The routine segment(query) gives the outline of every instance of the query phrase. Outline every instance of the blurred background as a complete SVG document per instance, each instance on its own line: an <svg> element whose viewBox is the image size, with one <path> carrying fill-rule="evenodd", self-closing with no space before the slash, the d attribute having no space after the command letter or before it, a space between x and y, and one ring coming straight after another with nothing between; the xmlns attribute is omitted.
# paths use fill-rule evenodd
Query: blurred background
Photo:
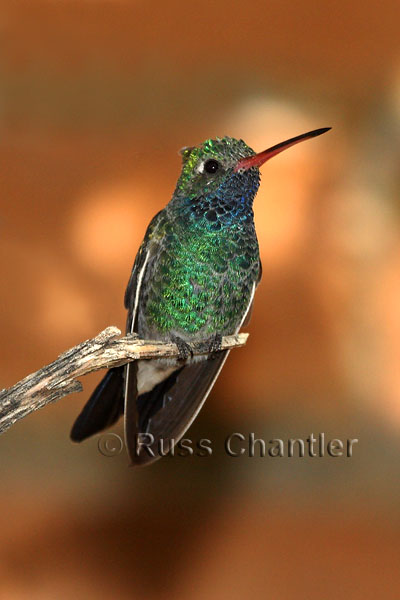
<svg viewBox="0 0 400 600"><path fill-rule="evenodd" d="M280 600L400 598L399 552L400 308L400 75L399 6L394 0L313 1L255 0L251 3L206 0L202 3L123 1L1 1L0 118L1 202L0 225L1 312L0 387L7 387L52 360L63 351L112 324L124 328L123 295L136 251L152 216L168 202L180 170L179 147L226 135L242 138L257 151L314 128L333 126L332 132L278 156L264 167L255 212L264 272L256 297L247 348L234 351L189 436L213 440L213 457L166 458L145 470L132 470L124 453L108 459L99 452L96 438L76 446L69 441L70 426L102 374L84 378L84 390L17 423L0 440L0 590L7 599L99 598L232 599L256 596ZM224 438L235 431L268 439L325 434L329 438L359 438L352 458L228 458L223 451ZM121 435L121 423L111 430Z"/></svg>

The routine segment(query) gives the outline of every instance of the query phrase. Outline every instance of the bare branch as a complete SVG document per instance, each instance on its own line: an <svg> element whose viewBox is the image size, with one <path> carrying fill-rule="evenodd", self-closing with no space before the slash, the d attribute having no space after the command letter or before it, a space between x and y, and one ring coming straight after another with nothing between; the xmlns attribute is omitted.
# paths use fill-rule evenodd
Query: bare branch
<svg viewBox="0 0 400 600"><path fill-rule="evenodd" d="M84 342L61 354L55 361L23 379L10 388L0 391L0 434L5 431L18 420L36 410L69 394L82 391L82 385L76 378L101 369L119 366L135 360L178 357L179 353L176 344L140 339L135 333L119 338L121 332L117 327L110 326L95 337ZM231 349L242 346L246 343L248 334L243 333L235 335L223 337L221 350ZM202 344L193 345L193 355L207 354L207 350Z"/></svg>

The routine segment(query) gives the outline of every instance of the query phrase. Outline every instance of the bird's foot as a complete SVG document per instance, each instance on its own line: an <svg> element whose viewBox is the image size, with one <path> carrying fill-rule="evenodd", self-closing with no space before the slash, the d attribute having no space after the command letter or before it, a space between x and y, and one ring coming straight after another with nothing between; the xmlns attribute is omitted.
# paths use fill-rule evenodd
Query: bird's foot
<svg viewBox="0 0 400 600"><path fill-rule="evenodd" d="M209 361L216 357L221 349L222 343L222 334L216 333L211 336L202 342L201 348L209 354L208 359Z"/></svg>
<svg viewBox="0 0 400 600"><path fill-rule="evenodd" d="M178 336L173 335L172 337L171 335L171 341L177 345L179 354L178 357L178 361L186 361L189 357L193 357L193 351L191 346L181 338Z"/></svg>

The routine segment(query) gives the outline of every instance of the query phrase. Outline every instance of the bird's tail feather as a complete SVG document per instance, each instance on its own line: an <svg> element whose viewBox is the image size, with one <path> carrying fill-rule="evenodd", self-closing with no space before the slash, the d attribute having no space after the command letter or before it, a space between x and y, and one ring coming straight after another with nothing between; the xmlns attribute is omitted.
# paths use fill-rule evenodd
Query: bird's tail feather
<svg viewBox="0 0 400 600"><path fill-rule="evenodd" d="M153 462L169 451L188 429L201 408L217 377L230 351L222 351L207 360L186 365L173 373L164 381L155 386L152 390L137 397L132 391L135 385L127 386L127 392L125 402L125 441L128 452L133 465L145 465ZM134 380L137 374L134 370L126 380ZM162 444L163 452L159 452Z"/></svg>

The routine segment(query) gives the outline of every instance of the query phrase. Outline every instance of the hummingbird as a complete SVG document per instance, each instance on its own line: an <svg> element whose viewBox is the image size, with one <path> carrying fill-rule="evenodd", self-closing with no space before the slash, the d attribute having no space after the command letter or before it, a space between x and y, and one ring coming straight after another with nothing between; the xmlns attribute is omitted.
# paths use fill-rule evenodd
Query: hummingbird
<svg viewBox="0 0 400 600"><path fill-rule="evenodd" d="M222 336L236 334L250 320L256 287L261 279L262 269L254 220L253 203L260 184L260 167L271 158L294 145L327 132L329 127L304 133L257 153L242 140L229 137L209 139L197 146L184 147L180 152L182 159L182 170L171 200L150 222L136 257L126 290L124 302L127 310L126 333L136 333L142 338L176 343L180 355L175 359L140 360L109 369L93 393L72 427L71 440L79 442L113 424L124 414L125 443L132 465L150 464L174 448L198 415L230 352L220 349ZM201 343L206 354L193 356L193 343Z"/></svg>

